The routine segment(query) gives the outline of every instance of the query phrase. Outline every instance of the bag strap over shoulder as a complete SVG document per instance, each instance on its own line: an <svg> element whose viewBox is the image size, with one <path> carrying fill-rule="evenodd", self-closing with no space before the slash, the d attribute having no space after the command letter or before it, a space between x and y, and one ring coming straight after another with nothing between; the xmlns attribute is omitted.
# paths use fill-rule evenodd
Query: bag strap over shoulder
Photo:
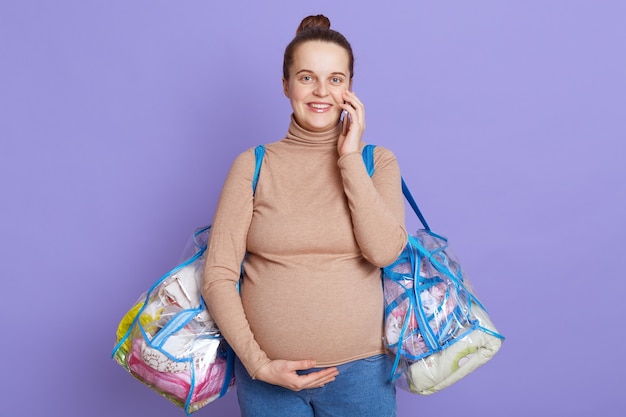
<svg viewBox="0 0 626 417"><path fill-rule="evenodd" d="M431 230L420 210L411 193L403 178L401 178L402 184L402 190L405 197L408 202L424 227L427 232ZM368 173L370 177L374 175L375 170L374 165L374 150L376 145L367 144L363 149L362 153L362 157L366 167Z"/></svg>
<svg viewBox="0 0 626 417"><path fill-rule="evenodd" d="M255 149L255 156L256 162L254 175L252 183L253 195L255 193L258 181L260 171L262 163L265 153L265 149L264 145L258 145Z"/></svg>

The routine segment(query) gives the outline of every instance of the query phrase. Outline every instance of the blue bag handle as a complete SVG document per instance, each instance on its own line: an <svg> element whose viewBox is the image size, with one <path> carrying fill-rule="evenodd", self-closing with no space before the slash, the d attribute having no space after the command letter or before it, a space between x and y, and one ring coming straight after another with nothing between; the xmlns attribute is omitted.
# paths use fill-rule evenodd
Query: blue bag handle
<svg viewBox="0 0 626 417"><path fill-rule="evenodd" d="M403 178L401 178L402 184L402 190L405 197L408 202L424 227L426 231L431 231L431 230L420 210ZM362 157L366 167L368 173L370 177L374 174L375 170L374 165L374 150L376 145L367 144L362 151Z"/></svg>
<svg viewBox="0 0 626 417"><path fill-rule="evenodd" d="M255 170L253 179L252 184L253 195L255 194L262 162L265 154L265 147L262 145L260 145L255 148Z"/></svg>

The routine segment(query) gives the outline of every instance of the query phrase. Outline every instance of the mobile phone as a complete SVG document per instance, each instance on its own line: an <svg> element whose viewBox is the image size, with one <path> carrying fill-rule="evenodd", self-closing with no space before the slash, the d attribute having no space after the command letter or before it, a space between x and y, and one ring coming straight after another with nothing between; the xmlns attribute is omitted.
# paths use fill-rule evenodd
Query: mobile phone
<svg viewBox="0 0 626 417"><path fill-rule="evenodd" d="M342 121L342 135L346 135L349 129L350 120L350 116L348 112L344 110L343 110L340 116L340 120Z"/></svg>

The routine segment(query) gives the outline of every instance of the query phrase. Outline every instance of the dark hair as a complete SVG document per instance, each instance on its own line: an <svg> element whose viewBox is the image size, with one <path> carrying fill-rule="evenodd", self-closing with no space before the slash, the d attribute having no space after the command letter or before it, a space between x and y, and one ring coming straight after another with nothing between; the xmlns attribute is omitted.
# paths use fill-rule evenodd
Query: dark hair
<svg viewBox="0 0 626 417"><path fill-rule="evenodd" d="M334 30L330 29L330 21L325 15L311 15L302 20L296 31L296 35L293 40L289 43L285 50L283 65L283 76L286 80L289 79L289 69L293 61L293 56L296 49L300 44L309 41L322 41L332 43L342 47L347 51L349 58L349 64L350 78L352 78L354 73L354 58L351 46L345 37L340 33Z"/></svg>

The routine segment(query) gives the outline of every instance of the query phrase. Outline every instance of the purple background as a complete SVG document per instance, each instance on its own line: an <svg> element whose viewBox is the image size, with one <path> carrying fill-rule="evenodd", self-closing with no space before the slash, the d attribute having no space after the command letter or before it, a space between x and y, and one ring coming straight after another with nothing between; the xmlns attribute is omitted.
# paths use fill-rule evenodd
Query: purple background
<svg viewBox="0 0 626 417"><path fill-rule="evenodd" d="M434 230L448 236L478 294L507 341L493 360L454 386L427 398L399 391L399 416L622 416L626 410L623 322L625 202L626 78L626 2L568 0L397 2L319 1L312 5L291 1L31 1L3 0L0 6L0 150L2 293L2 414L10 416L182 416L183 412L133 379L109 357L119 319L149 285L175 264L193 228L210 222L221 185L234 156L251 146L280 139L286 131L290 109L281 89L282 54L302 16L323 12L352 43L356 54L355 90L367 107L366 141L389 147L397 154L405 177ZM195 415L239 416L233 392Z"/></svg>

